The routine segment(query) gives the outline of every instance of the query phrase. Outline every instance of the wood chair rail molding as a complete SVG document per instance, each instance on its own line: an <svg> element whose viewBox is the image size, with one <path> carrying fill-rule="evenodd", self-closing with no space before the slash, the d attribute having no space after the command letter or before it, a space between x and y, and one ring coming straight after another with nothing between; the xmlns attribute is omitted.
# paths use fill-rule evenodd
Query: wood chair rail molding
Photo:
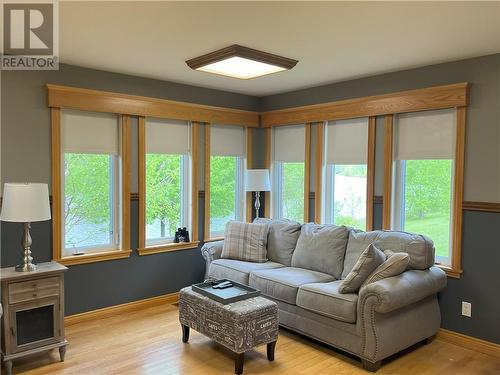
<svg viewBox="0 0 500 375"><path fill-rule="evenodd" d="M261 113L261 127L267 127L303 123L345 119L393 114L426 110L450 108L467 106L469 99L469 83L464 83L453 84L393 93L338 101L271 111Z"/></svg>
<svg viewBox="0 0 500 375"><path fill-rule="evenodd" d="M103 91L48 84L48 106L52 108L65 108L81 110L143 116L214 123L255 127L259 127L259 113L257 112L197 104L140 96Z"/></svg>

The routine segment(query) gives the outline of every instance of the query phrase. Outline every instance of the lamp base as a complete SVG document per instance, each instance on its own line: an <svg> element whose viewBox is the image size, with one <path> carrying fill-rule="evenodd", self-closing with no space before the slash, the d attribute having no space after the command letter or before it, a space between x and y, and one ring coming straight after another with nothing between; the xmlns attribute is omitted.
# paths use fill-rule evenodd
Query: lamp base
<svg viewBox="0 0 500 375"><path fill-rule="evenodd" d="M37 265L33 262L33 258L31 255L30 246L31 248L32 240L30 234L30 223L24 223L23 247L24 249L22 261L23 263L16 266L15 269L18 272L31 272L37 270Z"/></svg>
<svg viewBox="0 0 500 375"><path fill-rule="evenodd" d="M21 264L16 266L15 269L16 272L29 272L36 271L38 268L39 267L35 264L32 263L28 264Z"/></svg>

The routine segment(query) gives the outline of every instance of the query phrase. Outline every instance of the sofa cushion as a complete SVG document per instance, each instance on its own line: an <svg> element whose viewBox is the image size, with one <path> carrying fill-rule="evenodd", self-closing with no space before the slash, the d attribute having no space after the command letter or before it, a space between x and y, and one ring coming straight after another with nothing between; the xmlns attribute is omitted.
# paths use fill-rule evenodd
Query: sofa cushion
<svg viewBox="0 0 500 375"><path fill-rule="evenodd" d="M208 276L213 278L220 279L226 278L243 284L248 285L250 272L257 270L280 268L284 266L274 262L256 263L230 259L217 259L212 262L209 269Z"/></svg>
<svg viewBox="0 0 500 375"><path fill-rule="evenodd" d="M410 258L408 269L426 269L434 265L434 245L431 239L423 235L396 231L375 231L367 232L351 230L349 236L349 240L347 246L342 274L342 278L346 277L352 269L361 254L369 244L373 243L377 248L383 251L388 250L395 252L404 252L408 254Z"/></svg>
<svg viewBox="0 0 500 375"><path fill-rule="evenodd" d="M339 293L356 293L364 282L372 272L386 260L386 255L372 244L370 244L362 254L351 271L339 286Z"/></svg>
<svg viewBox="0 0 500 375"><path fill-rule="evenodd" d="M335 280L331 275L305 269L290 267L283 268L253 271L250 273L249 285L259 290L265 295L291 304L295 304L298 290L301 285L318 282L327 282Z"/></svg>
<svg viewBox="0 0 500 375"><path fill-rule="evenodd" d="M267 256L269 260L283 264L286 266L290 266L293 253L295 249L301 230L301 224L292 220L282 219L273 220L265 218L256 218L253 223L261 223L269 225L269 228L267 244Z"/></svg>
<svg viewBox="0 0 500 375"><path fill-rule="evenodd" d="M316 271L333 275L336 279L340 279L343 267L344 258L349 232L348 228L344 226L326 225L320 225L310 223L302 225L301 233L297 242L297 245L292 257L292 266Z"/></svg>
<svg viewBox="0 0 500 375"><path fill-rule="evenodd" d="M378 248L383 251L386 250L390 250L396 253L399 252L403 252L408 254L410 258L408 267L411 269L427 269L433 266L435 262L435 250L433 241L429 237L419 234L394 231L381 231L374 244Z"/></svg>
<svg viewBox="0 0 500 375"><path fill-rule="evenodd" d="M338 289L342 281L338 280L328 283L315 283L302 285L299 289L297 296L296 304L300 307L334 319L350 323L356 323L358 294L341 294Z"/></svg>
<svg viewBox="0 0 500 375"><path fill-rule="evenodd" d="M253 262L267 262L267 236L269 228L266 224L249 223L233 221L231 221L226 224L224 236L224 241L221 258L235 259Z"/></svg>
<svg viewBox="0 0 500 375"><path fill-rule="evenodd" d="M361 288L369 284L383 279L389 277L396 276L400 274L405 271L409 263L409 255L405 253L393 253L390 251L386 251L385 254L392 253L392 255L388 256L387 260L377 267L367 279L362 284Z"/></svg>
<svg viewBox="0 0 500 375"><path fill-rule="evenodd" d="M351 230L349 234L348 240L341 279L345 279L352 270L354 266L358 260L362 252L371 244L376 240L380 232L381 231L375 231L367 232L356 230Z"/></svg>

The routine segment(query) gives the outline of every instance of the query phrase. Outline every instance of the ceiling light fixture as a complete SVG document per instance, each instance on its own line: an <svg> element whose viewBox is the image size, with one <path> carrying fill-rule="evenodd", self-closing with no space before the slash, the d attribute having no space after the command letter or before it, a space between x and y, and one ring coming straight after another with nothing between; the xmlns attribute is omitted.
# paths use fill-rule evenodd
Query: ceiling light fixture
<svg viewBox="0 0 500 375"><path fill-rule="evenodd" d="M299 61L260 51L235 44L230 46L186 61L186 63L191 69L242 79L250 79L290 69L294 67Z"/></svg>

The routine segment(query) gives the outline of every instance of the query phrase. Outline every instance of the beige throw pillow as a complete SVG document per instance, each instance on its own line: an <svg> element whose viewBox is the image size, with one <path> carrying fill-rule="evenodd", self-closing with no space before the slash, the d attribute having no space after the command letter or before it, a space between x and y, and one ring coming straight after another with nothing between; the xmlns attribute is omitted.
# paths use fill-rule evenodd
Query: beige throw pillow
<svg viewBox="0 0 500 375"><path fill-rule="evenodd" d="M250 223L231 221L226 224L225 231L223 249L222 248L221 258L225 258L241 260L252 262L267 262L267 251L266 249L269 226L265 224Z"/></svg>
<svg viewBox="0 0 500 375"><path fill-rule="evenodd" d="M338 289L340 293L356 293L360 288L363 283L374 270L386 260L386 255L372 244L370 244L362 253L351 271L344 280L343 280Z"/></svg>
<svg viewBox="0 0 500 375"><path fill-rule="evenodd" d="M387 260L379 266L373 272L362 284L361 288L369 284L389 277L396 276L400 274L405 271L408 266L410 259L409 255L406 253L401 252L397 253L392 253L392 255L388 256Z"/></svg>

